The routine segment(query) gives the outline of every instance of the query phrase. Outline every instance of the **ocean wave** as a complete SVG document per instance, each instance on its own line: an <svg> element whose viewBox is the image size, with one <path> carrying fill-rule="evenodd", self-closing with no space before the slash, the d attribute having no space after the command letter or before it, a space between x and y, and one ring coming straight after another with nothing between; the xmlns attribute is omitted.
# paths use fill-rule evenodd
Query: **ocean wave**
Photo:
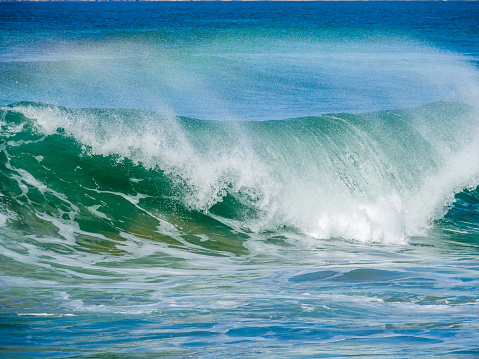
<svg viewBox="0 0 479 359"><path fill-rule="evenodd" d="M36 103L18 103L1 108L0 173L2 180L0 208L2 226L16 229L20 235L53 236L65 238L73 247L80 242L87 248L121 253L130 234L161 241L172 246L195 246L197 251L212 250L217 254L244 252L243 240L255 234L286 229L320 239L334 238L392 244L406 244L410 237L423 234L435 221L447 218L464 223L463 216L477 216L475 189L479 182L477 109L461 103L442 101L416 108L359 114L333 114L273 121L253 122L209 121L163 115L141 110L75 109Z"/></svg>

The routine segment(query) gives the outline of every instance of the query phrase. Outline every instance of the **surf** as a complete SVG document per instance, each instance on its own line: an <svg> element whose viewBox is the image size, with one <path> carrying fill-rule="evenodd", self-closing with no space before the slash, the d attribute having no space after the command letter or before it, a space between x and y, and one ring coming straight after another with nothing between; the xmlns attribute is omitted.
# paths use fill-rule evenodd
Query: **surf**
<svg viewBox="0 0 479 359"><path fill-rule="evenodd" d="M478 289L477 276L479 193L478 185L479 7L472 2L94 2L0 2L0 316L0 356L57 357L215 357L382 356L456 356L477 354Z"/></svg>
<svg viewBox="0 0 479 359"><path fill-rule="evenodd" d="M2 194L3 224L36 221L42 222L31 226L31 231L60 236L73 241L78 236L92 236L103 241L117 240L127 233L137 233L171 243L181 244L184 229L200 222L208 224L193 231L192 236L217 239L226 233L241 232L243 237L284 228L318 239L338 238L369 243L406 244L411 237L427 233L428 228L447 214L457 194L474 191L479 182L477 108L452 101L442 101L415 108L355 114L340 113L272 121L253 122L209 121L173 116L141 110L93 109L73 109L38 103L18 103L1 108ZM227 240L221 239L221 246L230 247ZM238 249L241 239L231 246ZM97 226L104 229L96 233Z"/></svg>

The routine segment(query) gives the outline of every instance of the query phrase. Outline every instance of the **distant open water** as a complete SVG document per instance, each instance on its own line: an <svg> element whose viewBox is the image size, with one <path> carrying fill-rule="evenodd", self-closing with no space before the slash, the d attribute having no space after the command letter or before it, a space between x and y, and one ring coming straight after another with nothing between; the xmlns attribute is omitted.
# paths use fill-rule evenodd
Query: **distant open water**
<svg viewBox="0 0 479 359"><path fill-rule="evenodd" d="M0 3L0 356L7 358L209 358L428 357L469 358L479 357L479 5L475 2L447 2L163 3Z"/></svg>

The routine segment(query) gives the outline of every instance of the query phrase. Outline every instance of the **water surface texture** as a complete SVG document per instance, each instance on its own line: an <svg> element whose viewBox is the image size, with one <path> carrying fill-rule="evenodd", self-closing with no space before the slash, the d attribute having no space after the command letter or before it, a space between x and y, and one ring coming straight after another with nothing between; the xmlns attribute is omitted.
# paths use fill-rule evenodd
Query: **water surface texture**
<svg viewBox="0 0 479 359"><path fill-rule="evenodd" d="M471 358L479 356L479 6L478 2L353 3L0 3L0 356L10 358L217 358L420 357Z"/></svg>

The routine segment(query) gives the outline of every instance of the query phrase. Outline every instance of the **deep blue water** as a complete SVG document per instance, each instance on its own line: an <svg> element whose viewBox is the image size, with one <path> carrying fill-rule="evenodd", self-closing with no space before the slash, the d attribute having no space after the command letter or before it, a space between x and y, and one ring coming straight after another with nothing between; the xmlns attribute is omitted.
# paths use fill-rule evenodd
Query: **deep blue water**
<svg viewBox="0 0 479 359"><path fill-rule="evenodd" d="M479 316L479 189L479 5L475 2L239 2L19 3L0 3L0 356L8 358L70 358L191 357L212 358L425 357L472 358L478 356Z"/></svg>

